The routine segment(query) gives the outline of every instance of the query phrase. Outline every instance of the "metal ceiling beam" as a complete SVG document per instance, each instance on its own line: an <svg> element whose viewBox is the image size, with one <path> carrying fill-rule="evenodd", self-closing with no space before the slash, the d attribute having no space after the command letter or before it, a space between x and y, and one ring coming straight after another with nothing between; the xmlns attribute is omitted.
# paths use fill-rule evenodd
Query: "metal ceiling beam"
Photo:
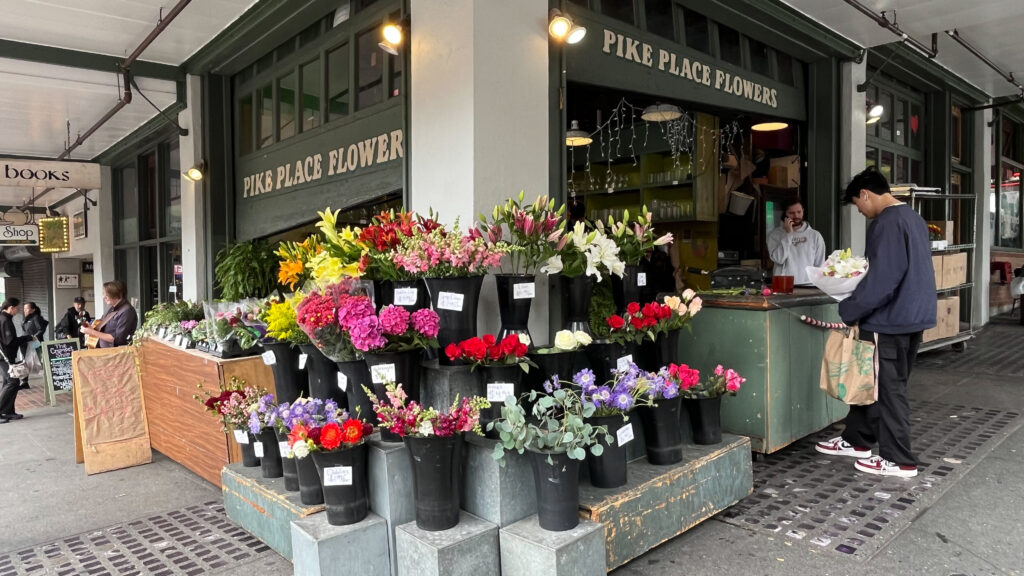
<svg viewBox="0 0 1024 576"><path fill-rule="evenodd" d="M887 29L902 39L908 45L925 56L932 59L936 57L937 53L937 33L933 33L931 37L931 48L912 37L901 29L895 21L895 10L893 21L891 21L885 16L886 12L877 13L871 8L863 4L857 0L843 0L849 5L874 21L880 26Z"/></svg>
<svg viewBox="0 0 1024 576"><path fill-rule="evenodd" d="M123 58L93 53L0 39L0 57L31 62L105 72L118 72L123 62ZM164 80L177 81L185 79L185 73L180 67L140 60L136 60L131 68L135 76Z"/></svg>
<svg viewBox="0 0 1024 576"><path fill-rule="evenodd" d="M959 44L969 52L988 66L1008 82L1019 90L1023 99L1024 97L1024 87L1021 83L1017 81L1012 72L1006 72L958 34L958 30L954 28L953 30L947 30L946 33L950 38Z"/></svg>

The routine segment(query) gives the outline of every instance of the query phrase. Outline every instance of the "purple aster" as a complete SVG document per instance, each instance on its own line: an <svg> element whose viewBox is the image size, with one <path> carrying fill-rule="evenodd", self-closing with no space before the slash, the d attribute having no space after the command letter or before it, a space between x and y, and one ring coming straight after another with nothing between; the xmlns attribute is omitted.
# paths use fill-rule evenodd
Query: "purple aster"
<svg viewBox="0 0 1024 576"><path fill-rule="evenodd" d="M595 375L591 369L582 369L573 378L573 382L580 387L586 392L590 389L592 389L595 384Z"/></svg>
<svg viewBox="0 0 1024 576"><path fill-rule="evenodd" d="M612 402L613 406L623 411L629 410L633 404L633 398L628 392L620 392L615 395Z"/></svg>
<svg viewBox="0 0 1024 576"><path fill-rule="evenodd" d="M550 380L546 380L543 384L543 389L544 389L546 393L551 394L553 391L552 381L549 379Z"/></svg>
<svg viewBox="0 0 1024 576"><path fill-rule="evenodd" d="M595 389L591 397L594 404L599 407L608 403L612 395L611 389L607 386L600 386Z"/></svg>

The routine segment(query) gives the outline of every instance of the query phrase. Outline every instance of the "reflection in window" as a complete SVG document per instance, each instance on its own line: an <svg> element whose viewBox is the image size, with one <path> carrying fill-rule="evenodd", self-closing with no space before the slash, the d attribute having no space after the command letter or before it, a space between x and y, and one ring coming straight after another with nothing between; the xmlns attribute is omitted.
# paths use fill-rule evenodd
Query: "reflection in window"
<svg viewBox="0 0 1024 576"><path fill-rule="evenodd" d="M895 125L894 142L899 145L906 145L907 141L906 132L906 115L907 101L896 97L894 101Z"/></svg>
<svg viewBox="0 0 1024 576"><path fill-rule="evenodd" d="M910 116L908 120L910 139L910 146L917 150L923 150L923 139L922 135L923 129L922 106L913 102L910 106Z"/></svg>
<svg viewBox="0 0 1024 576"><path fill-rule="evenodd" d="M356 109L360 110L379 103L383 100L383 73L382 58L383 52L378 45L379 30L374 28L357 36L357 83L358 87Z"/></svg>
<svg viewBox="0 0 1024 576"><path fill-rule="evenodd" d="M259 135L258 148L263 148L273 142L273 87L269 83L259 90L259 102L258 123Z"/></svg>
<svg viewBox="0 0 1024 576"><path fill-rule="evenodd" d="M673 17L673 0L646 0L645 5L646 26L648 31L655 34L671 40L675 40L675 35Z"/></svg>
<svg viewBox="0 0 1024 576"><path fill-rule="evenodd" d="M1004 247L1021 248L1020 221L1020 208L1021 200L1019 171L1014 170L1011 166L1004 164L1003 174L1004 178L1001 184L1001 189L999 194L998 223L999 245Z"/></svg>
<svg viewBox="0 0 1024 576"><path fill-rule="evenodd" d="M329 99L328 103L329 121L348 115L350 110L350 91L349 84L350 80L349 45L346 43L328 53L328 74L327 78Z"/></svg>
<svg viewBox="0 0 1024 576"><path fill-rule="evenodd" d="M239 155L245 155L253 152L253 141L254 137L253 128L253 113L252 94L248 93L239 99L236 111L238 131L238 139Z"/></svg>
<svg viewBox="0 0 1024 576"><path fill-rule="evenodd" d="M390 98L398 97L401 92L401 86L403 70L402 69L402 58L399 56L389 55L390 78L388 94Z"/></svg>
<svg viewBox="0 0 1024 576"><path fill-rule="evenodd" d="M879 126L879 137L883 140L892 141L893 111L893 99L890 93L882 91L880 95L880 102L884 108L884 111L881 120L878 122Z"/></svg>
<svg viewBox="0 0 1024 576"><path fill-rule="evenodd" d="M909 183L908 176L909 176L908 169L908 157L900 155L897 155L896 160L896 178L895 182L902 183Z"/></svg>
<svg viewBox="0 0 1024 576"><path fill-rule="evenodd" d="M710 53L709 41L708 20L704 15L688 10L687 9L684 13L685 39L687 46L705 53Z"/></svg>
<svg viewBox="0 0 1024 576"><path fill-rule="evenodd" d="M279 118L278 117L279 133L279 141L283 141L295 135L296 131L295 113L296 75L294 71L280 78L278 86Z"/></svg>
<svg viewBox="0 0 1024 576"><path fill-rule="evenodd" d="M120 171L120 200L118 204L118 235L117 242L121 244L138 241L138 177L136 167L126 167Z"/></svg>
<svg viewBox="0 0 1024 576"><path fill-rule="evenodd" d="M894 158L892 152L883 150L881 153L881 161L879 167L879 172L884 175L888 182L892 182Z"/></svg>
<svg viewBox="0 0 1024 576"><path fill-rule="evenodd" d="M179 142L176 138L170 143L168 172L169 178L167 197L164 207L164 235L181 235L181 171Z"/></svg>
<svg viewBox="0 0 1024 576"><path fill-rule="evenodd" d="M320 98L321 84L320 61L316 60L305 65L301 69L302 95L302 131L304 132L320 125Z"/></svg>
<svg viewBox="0 0 1024 576"><path fill-rule="evenodd" d="M607 16L621 21L631 25L635 24L634 17L634 4L633 0L600 0L601 12Z"/></svg>
<svg viewBox="0 0 1024 576"><path fill-rule="evenodd" d="M767 76L771 76L771 55L769 47L765 44L753 39L749 39L750 61L752 71Z"/></svg>
<svg viewBox="0 0 1024 576"><path fill-rule="evenodd" d="M873 147L868 146L866 149L865 168L877 167L878 161L878 149Z"/></svg>
<svg viewBox="0 0 1024 576"><path fill-rule="evenodd" d="M742 66L742 55L739 32L721 24L718 24L718 30L720 58L725 61L738 66Z"/></svg>
<svg viewBox="0 0 1024 576"><path fill-rule="evenodd" d="M793 59L790 55L776 51L776 60L778 75L778 80L783 83L791 86L795 85L795 80L793 66Z"/></svg>

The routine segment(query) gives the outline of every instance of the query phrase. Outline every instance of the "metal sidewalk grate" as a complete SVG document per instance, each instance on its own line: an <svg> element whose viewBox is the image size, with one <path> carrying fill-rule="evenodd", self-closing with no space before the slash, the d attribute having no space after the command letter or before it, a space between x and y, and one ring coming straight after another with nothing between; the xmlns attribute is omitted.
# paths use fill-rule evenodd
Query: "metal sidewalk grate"
<svg viewBox="0 0 1024 576"><path fill-rule="evenodd" d="M911 401L913 448L921 463L917 477L909 479L884 478L855 471L853 458L824 456L814 450L814 443L837 436L840 429L833 427L755 462L753 466L754 486L752 494L719 516L725 522L752 530L780 534L790 540L805 541L817 546L862 558L869 558L906 527L918 513L938 499L940 491L931 490L941 484L954 482L965 473L976 452L1009 427L1020 425L1018 413L978 409L925 401Z"/></svg>
<svg viewBox="0 0 1024 576"><path fill-rule="evenodd" d="M131 576L135 575L168 576L194 576L215 572L243 561L249 561L265 554L277 554L272 550L229 520L220 501L206 503L59 540L51 543L0 555L0 576L54 574L58 576Z"/></svg>

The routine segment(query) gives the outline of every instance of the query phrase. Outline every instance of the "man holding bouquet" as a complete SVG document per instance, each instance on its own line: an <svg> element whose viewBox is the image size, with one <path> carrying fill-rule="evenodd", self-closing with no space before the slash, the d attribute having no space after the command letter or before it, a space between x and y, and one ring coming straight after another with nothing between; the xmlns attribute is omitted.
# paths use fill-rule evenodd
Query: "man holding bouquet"
<svg viewBox="0 0 1024 576"><path fill-rule="evenodd" d="M867 230L866 253L870 268L851 296L839 303L839 314L847 325L859 324L861 339L876 342L877 374L877 402L866 406L851 406L843 435L816 445L816 451L827 454L857 457L855 468L860 471L883 476L912 477L917 475L917 462L911 451L910 434L910 409L906 394L909 377L924 330L936 325L936 293L927 224L912 208L892 196L886 178L872 168L857 174L845 190L842 202L854 204L862 215L873 220ZM878 442L878 455L872 456L870 446Z"/></svg>

